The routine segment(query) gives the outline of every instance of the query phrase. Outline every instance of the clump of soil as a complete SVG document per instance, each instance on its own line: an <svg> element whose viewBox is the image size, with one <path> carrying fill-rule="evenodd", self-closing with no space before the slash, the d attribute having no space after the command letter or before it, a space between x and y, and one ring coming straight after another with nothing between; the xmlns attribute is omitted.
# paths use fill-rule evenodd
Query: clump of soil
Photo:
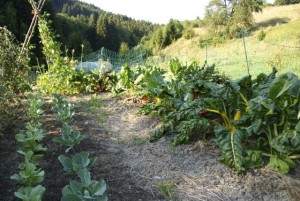
<svg viewBox="0 0 300 201"><path fill-rule="evenodd" d="M226 166L218 162L219 150L210 142L199 141L195 143L173 147L168 139L164 138L154 143L149 143L149 133L160 126L158 118L136 115L140 105L125 97L113 97L106 92L99 95L104 107L98 111L101 116L102 109L105 122L99 123L99 118L90 112L83 103L91 99L91 95L82 95L69 97L69 101L75 104L76 114L72 125L74 130L78 130L85 135L85 140L75 147L75 152L86 151L92 156L96 156L98 160L91 170L92 179L97 180L104 179L107 184L107 195L110 201L139 201L178 200L183 201L214 200L239 200L243 201L270 200L277 201L299 200L300 186L299 182L300 173L298 168L289 176L281 176L267 169L255 169L239 175ZM61 125L56 122L49 102L45 107L44 121L43 125L47 136L43 144L49 148L41 162L41 168L45 170L46 176L43 185L47 189L44 195L44 200L60 201L61 189L76 177L65 174L61 165L57 158L60 154L65 154L64 149L52 141L52 138L60 133ZM15 151L18 145L12 133L8 133L0 139L0 176L1 180L0 187L0 200L11 201L16 200L12 194L18 187L15 181L9 179L10 175L18 172L17 166L22 157ZM168 193L163 193L163 187L168 184L173 184L171 188L167 189Z"/></svg>

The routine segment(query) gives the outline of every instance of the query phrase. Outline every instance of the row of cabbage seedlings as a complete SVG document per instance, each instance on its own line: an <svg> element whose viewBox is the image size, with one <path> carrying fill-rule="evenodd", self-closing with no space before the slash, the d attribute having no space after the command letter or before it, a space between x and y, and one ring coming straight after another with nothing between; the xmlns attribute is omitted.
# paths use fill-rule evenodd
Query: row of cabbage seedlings
<svg viewBox="0 0 300 201"><path fill-rule="evenodd" d="M18 153L24 156L24 161L18 164L19 172L11 176L10 179L17 180L21 187L13 194L18 198L24 201L41 201L46 188L39 184L43 182L45 173L39 166L38 160L44 157L42 153L48 149L44 147L40 143L45 136L45 134L42 128L41 120L41 116L43 113L42 107L44 104L44 100L39 93L35 95L29 94L28 99L29 104L28 113L30 120L26 125L26 130L22 131L15 136L16 140L21 143Z"/></svg>
<svg viewBox="0 0 300 201"><path fill-rule="evenodd" d="M70 124L73 120L74 113L74 105L66 101L64 97L54 94L53 95L53 105L52 109L56 114L56 120L62 123L62 131L60 136L53 139L57 143L66 147L65 151L66 155L60 155L58 158L67 174L72 174L77 175L80 179L70 181L69 185L66 185L62 190L62 196L61 201L86 201L90 200L99 201L107 201L108 199L105 194L106 188L106 183L102 178L100 181L92 180L91 175L89 169L95 164L96 158L94 157L90 158L89 153L84 151L76 153L74 146L79 144L85 137L78 131L74 131ZM65 156L68 154L70 156Z"/></svg>

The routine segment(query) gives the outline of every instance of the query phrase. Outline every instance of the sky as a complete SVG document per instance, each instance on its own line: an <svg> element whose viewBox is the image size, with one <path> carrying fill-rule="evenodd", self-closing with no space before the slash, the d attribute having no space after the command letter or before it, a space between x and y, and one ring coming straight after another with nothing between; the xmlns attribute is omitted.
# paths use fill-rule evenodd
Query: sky
<svg viewBox="0 0 300 201"><path fill-rule="evenodd" d="M98 7L105 11L110 12L117 14L122 14L137 20L144 20L149 21L153 23L164 24L168 23L170 19L176 19L181 21L188 20L194 20L198 17L203 18L206 6L210 0L155 0L81 0L81 1L93 4ZM266 0L269 2L273 2L275 0Z"/></svg>
<svg viewBox="0 0 300 201"><path fill-rule="evenodd" d="M93 4L98 7L105 11L110 12L117 14L122 14L135 19L140 20L144 20L149 21L155 23L163 24L168 23L170 19L177 19L181 21L186 20L193 20L197 18L197 16L202 17L204 16L204 7L208 4L209 0L176 0L178 1L172 0L80 0L82 1Z"/></svg>

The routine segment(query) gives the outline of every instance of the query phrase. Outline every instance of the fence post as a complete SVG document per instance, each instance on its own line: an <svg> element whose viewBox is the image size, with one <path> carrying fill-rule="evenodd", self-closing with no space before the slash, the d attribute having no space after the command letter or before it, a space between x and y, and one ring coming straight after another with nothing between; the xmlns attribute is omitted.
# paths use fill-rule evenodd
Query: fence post
<svg viewBox="0 0 300 201"><path fill-rule="evenodd" d="M249 77L250 75L249 65L248 61L247 52L244 36L245 36L245 32L243 30L241 31L243 42L245 55L247 67Z"/></svg>

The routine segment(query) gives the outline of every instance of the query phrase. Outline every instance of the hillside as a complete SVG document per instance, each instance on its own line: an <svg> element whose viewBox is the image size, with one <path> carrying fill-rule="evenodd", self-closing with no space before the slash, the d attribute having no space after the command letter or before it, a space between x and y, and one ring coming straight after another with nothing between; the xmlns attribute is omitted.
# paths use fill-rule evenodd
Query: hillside
<svg viewBox="0 0 300 201"><path fill-rule="evenodd" d="M254 15L255 21L256 23L253 30L245 39L247 53L250 71L250 74L256 75L262 72L269 73L274 65L280 72L292 71L298 73L300 76L300 50L300 44L299 40L300 36L300 4L293 5L276 7L267 7L260 13ZM226 42L221 45L207 47L207 53L205 48L201 48L199 44L206 32L206 30L201 28L194 29L196 34L193 38L188 40L181 38L160 52L161 58L154 58L158 62L167 62L171 57L176 57L183 62L190 62L196 60L203 64L207 57L208 64L215 64L217 69L221 72L225 72L229 76L233 78L237 78L247 74L247 70L243 42L242 38L237 38ZM258 41L258 35L262 30L267 34L263 41Z"/></svg>
<svg viewBox="0 0 300 201"><path fill-rule="evenodd" d="M115 51L119 50L121 43L125 43L130 48L136 46L140 41L143 36L154 30L157 25L155 25L149 22L139 20L135 20L126 16L107 12L91 4L89 4L76 0L51 0L56 13L56 17L54 21L54 26L60 36L61 36L60 41L70 49L74 49L76 53L81 53L81 44L85 45L84 52L86 54L98 50L102 47Z"/></svg>

